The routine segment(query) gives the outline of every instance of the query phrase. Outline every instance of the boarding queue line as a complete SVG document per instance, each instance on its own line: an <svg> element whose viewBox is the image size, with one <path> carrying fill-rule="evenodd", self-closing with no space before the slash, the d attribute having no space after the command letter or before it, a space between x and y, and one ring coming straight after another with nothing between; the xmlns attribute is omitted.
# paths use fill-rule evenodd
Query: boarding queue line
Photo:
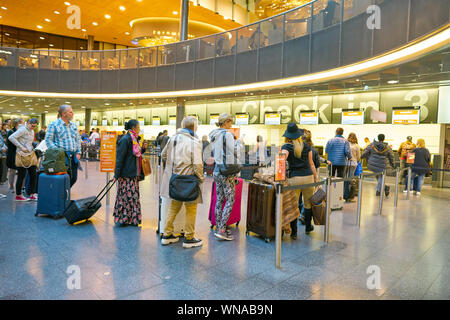
<svg viewBox="0 0 450 320"><path fill-rule="evenodd" d="M356 226L360 227L361 223L361 214L363 183L366 179L364 178L374 177L381 174L382 184L380 190L384 191L387 172L395 171L394 207L398 206L398 194L400 179L400 174L407 170L407 191L405 200L409 200L412 174L412 168L408 167L402 169L398 168L391 170L384 170L383 172L375 173L364 171L358 176L343 178L328 177L322 178L322 181L316 183L299 185L284 186L280 183L276 183L275 194L276 198L275 215L275 244L276 248L275 257L275 264L277 268L281 268L282 219L282 203L283 191L302 189L310 187L321 187L325 186L326 199L324 233L324 242L328 244L330 240L330 217L331 211L330 200L332 197L333 188L331 188L332 183L345 182L349 182L356 177L359 178L359 185L356 218ZM157 186L161 183L163 174L163 165L160 165L160 158L158 153L152 152L145 155L150 158L150 161L154 182ZM384 192L381 191L378 208L378 215L382 215L384 197ZM88 179L88 168L87 163L92 160L85 158L85 178ZM450 172L450 170L430 168L418 168L428 170ZM109 205L110 200L108 191L106 198L106 205ZM106 172L106 179L107 183L110 179L110 173ZM94 160L97 164L96 171L99 170L98 160ZM259 168L258 165L254 167L245 167L248 169Z"/></svg>

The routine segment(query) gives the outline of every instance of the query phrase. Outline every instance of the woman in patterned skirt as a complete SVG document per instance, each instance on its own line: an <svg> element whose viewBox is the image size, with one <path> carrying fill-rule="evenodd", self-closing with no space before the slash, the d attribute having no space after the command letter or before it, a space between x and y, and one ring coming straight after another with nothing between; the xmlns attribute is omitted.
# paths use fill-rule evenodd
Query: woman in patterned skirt
<svg viewBox="0 0 450 320"><path fill-rule="evenodd" d="M139 138L140 127L139 122L133 119L125 123L125 129L128 132L122 137L118 143L116 157L115 177L118 182L118 186L116 200L113 214L115 223L120 226L129 225L138 226L141 222L141 210L139 190L139 178L142 174L142 155L147 147L145 140L142 149L139 144L140 136Z"/></svg>

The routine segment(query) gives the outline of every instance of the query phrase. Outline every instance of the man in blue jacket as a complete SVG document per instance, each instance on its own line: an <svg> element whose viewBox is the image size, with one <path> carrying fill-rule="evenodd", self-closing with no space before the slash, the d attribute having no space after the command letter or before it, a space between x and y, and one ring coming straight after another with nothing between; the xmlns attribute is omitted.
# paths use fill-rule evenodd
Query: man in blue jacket
<svg viewBox="0 0 450 320"><path fill-rule="evenodd" d="M336 132L336 136L328 141L326 147L325 152L327 155L327 160L332 163L332 169L331 176L335 176L337 171L337 177L344 177L344 173L345 167L347 163L347 158L349 161L352 157L349 142L343 137L344 129L342 128L337 128Z"/></svg>

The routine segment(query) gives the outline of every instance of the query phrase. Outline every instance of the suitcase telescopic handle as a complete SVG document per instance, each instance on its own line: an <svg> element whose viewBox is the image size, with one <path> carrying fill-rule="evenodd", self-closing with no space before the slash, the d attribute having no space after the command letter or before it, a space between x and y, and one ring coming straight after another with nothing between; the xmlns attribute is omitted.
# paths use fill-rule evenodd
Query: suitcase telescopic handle
<svg viewBox="0 0 450 320"><path fill-rule="evenodd" d="M116 181L118 179L112 178L114 179L109 180L105 186L96 197L89 206L88 208L92 208L96 206L106 195L112 187Z"/></svg>

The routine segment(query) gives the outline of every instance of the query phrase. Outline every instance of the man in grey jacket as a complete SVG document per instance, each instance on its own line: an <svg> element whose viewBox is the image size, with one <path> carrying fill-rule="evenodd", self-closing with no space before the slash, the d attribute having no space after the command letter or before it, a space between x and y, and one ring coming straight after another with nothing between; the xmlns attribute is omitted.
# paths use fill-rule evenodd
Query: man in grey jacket
<svg viewBox="0 0 450 320"><path fill-rule="evenodd" d="M393 154L392 150L387 143L384 143L385 138L385 134L378 134L378 141L375 141L368 146L365 150L361 156L361 158L367 158L367 166L370 171L377 173L381 173L376 176L378 182L376 194L379 197L381 192L382 178L382 173L387 167L388 160L391 166L391 167L395 167ZM390 188L389 186L385 186L385 195L388 196Z"/></svg>

